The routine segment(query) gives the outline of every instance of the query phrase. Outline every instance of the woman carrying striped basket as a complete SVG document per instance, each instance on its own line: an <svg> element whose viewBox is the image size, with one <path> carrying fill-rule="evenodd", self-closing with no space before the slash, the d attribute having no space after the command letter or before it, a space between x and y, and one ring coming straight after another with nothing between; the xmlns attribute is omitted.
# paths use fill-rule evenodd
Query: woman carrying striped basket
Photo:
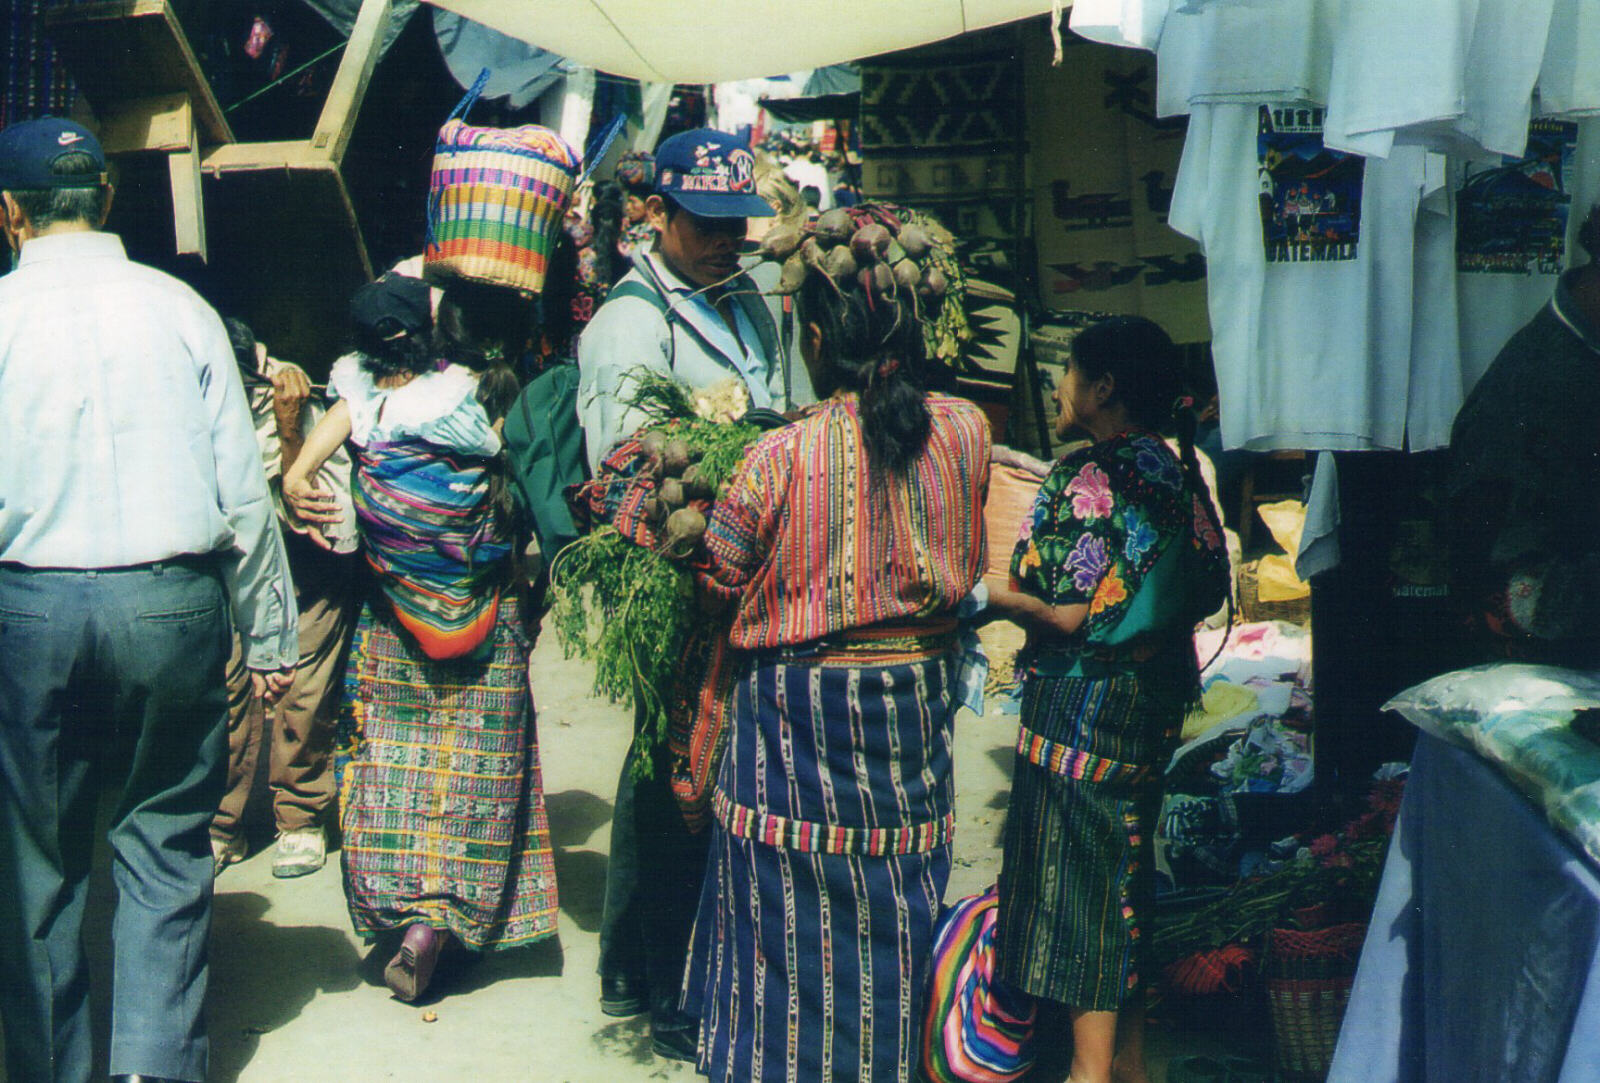
<svg viewBox="0 0 1600 1083"><path fill-rule="evenodd" d="M544 285L548 253L576 181L577 155L547 128L471 129L454 117L439 133L424 274L444 289L431 341L422 332L428 309L426 285L405 326L372 326L364 356L391 355L415 341L411 363L387 371L346 358L336 364L329 384L357 453L354 504L375 588L359 622L346 679L360 736L341 786L343 866L347 902L356 932L370 938L403 931L403 938L384 975L397 998L412 1002L427 989L442 949L452 942L474 952L510 948L548 937L556 931L557 893L528 675L530 645L513 565L512 504L503 461L500 424L520 388L510 364L527 354L538 333L536 294ZM305 519L326 512L302 478L285 478L285 494ZM315 431L295 466L314 468Z"/></svg>
<svg viewBox="0 0 1600 1083"><path fill-rule="evenodd" d="M991 609L1021 622L1030 636L1016 666L1024 675L1021 722L998 889L998 978L1013 989L1069 1007L1074 1041L1070 1083L1110 1083L1111 1079L1145 1082L1141 952L1154 898L1149 844L1161 801L1162 769L1176 742L1186 705L1199 693L1193 626L1222 603L1228 591L1228 563L1221 533L1192 449L1193 414L1177 405L1180 375L1175 349L1166 334L1148 320L1121 316L1086 329L1075 339L1071 364L1056 389L1058 436L1080 427L1096 442L1059 460L1044 482L1011 561L1011 589L991 589ZM1156 431L1188 418L1177 456Z"/></svg>
<svg viewBox="0 0 1600 1083"><path fill-rule="evenodd" d="M984 566L983 509L990 445L987 421L974 404L921 390L925 351L908 294L838 286L815 273L799 293L805 357L823 402L755 443L713 509L699 583L710 601L733 608L730 641L740 658L726 752L715 783L710 856L687 967L683 1010L700 1018L699 1069L716 1080L910 1080L915 1078L935 924L950 866L953 789L950 736L957 703L954 609L974 587Z"/></svg>
<svg viewBox="0 0 1600 1083"><path fill-rule="evenodd" d="M343 774L341 820L346 898L355 928L366 937L405 932L384 977L397 998L414 1001L427 988L441 950L452 940L473 952L512 947L551 935L556 930L556 887L528 679L528 646L512 571L509 521L496 462L501 442L492 418L502 416L514 378L498 371L481 345L487 334L462 312L472 288L451 284L440 307L440 332L429 342L425 283L387 278L357 293L358 352L335 363L329 386L337 400L284 480L285 498L309 521L327 511L305 478L340 436L351 439L357 464L353 492L360 535L375 584L358 624L346 683L359 731L358 747ZM404 327L387 317L362 331L362 303L401 290L421 301ZM528 308L516 295L502 291L508 306Z"/></svg>

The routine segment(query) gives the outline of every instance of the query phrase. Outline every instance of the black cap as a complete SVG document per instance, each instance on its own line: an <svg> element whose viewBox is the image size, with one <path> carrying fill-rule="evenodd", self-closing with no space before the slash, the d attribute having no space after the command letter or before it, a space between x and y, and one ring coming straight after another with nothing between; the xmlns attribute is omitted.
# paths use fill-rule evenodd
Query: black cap
<svg viewBox="0 0 1600 1083"><path fill-rule="evenodd" d="M358 289L352 297L350 304L351 318L357 327L382 339L391 339L426 331L431 325L430 287L420 279L388 272L377 280Z"/></svg>

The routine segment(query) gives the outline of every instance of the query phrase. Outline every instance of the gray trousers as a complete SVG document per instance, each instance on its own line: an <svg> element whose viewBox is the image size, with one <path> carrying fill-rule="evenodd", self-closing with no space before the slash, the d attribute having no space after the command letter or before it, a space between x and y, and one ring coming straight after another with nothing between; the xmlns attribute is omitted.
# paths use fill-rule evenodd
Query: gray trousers
<svg viewBox="0 0 1600 1083"><path fill-rule="evenodd" d="M114 959L110 1072L204 1080L208 1052L203 1021L212 884L208 826L222 791L227 754L224 667L229 653L229 610L213 560L198 558L128 569L92 571L38 570L0 565L0 1007L9 1083L80 1083L90 1078L92 1059L87 971L81 931L99 795L105 788L122 786L108 832L117 898L112 931Z"/></svg>

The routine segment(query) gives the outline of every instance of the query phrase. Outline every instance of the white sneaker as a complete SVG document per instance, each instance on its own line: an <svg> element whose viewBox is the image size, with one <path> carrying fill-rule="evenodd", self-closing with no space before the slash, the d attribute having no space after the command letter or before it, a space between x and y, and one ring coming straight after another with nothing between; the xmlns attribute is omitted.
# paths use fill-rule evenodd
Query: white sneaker
<svg viewBox="0 0 1600 1083"><path fill-rule="evenodd" d="M271 870L275 878L292 878L316 872L326 864L326 841L324 832L321 827L279 833Z"/></svg>

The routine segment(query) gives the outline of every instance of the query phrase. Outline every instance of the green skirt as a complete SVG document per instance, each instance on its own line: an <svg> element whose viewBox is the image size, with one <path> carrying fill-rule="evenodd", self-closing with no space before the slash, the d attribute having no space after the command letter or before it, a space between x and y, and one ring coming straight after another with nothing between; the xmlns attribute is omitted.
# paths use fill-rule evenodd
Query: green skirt
<svg viewBox="0 0 1600 1083"><path fill-rule="evenodd" d="M1116 1010L1141 986L1141 956L1155 895L1150 844L1161 801L1162 769L1181 728L1183 700L1169 674L1098 677L1028 675L1023 692L1022 723L1005 830L996 936L1000 978L1027 993L1085 1010Z"/></svg>

